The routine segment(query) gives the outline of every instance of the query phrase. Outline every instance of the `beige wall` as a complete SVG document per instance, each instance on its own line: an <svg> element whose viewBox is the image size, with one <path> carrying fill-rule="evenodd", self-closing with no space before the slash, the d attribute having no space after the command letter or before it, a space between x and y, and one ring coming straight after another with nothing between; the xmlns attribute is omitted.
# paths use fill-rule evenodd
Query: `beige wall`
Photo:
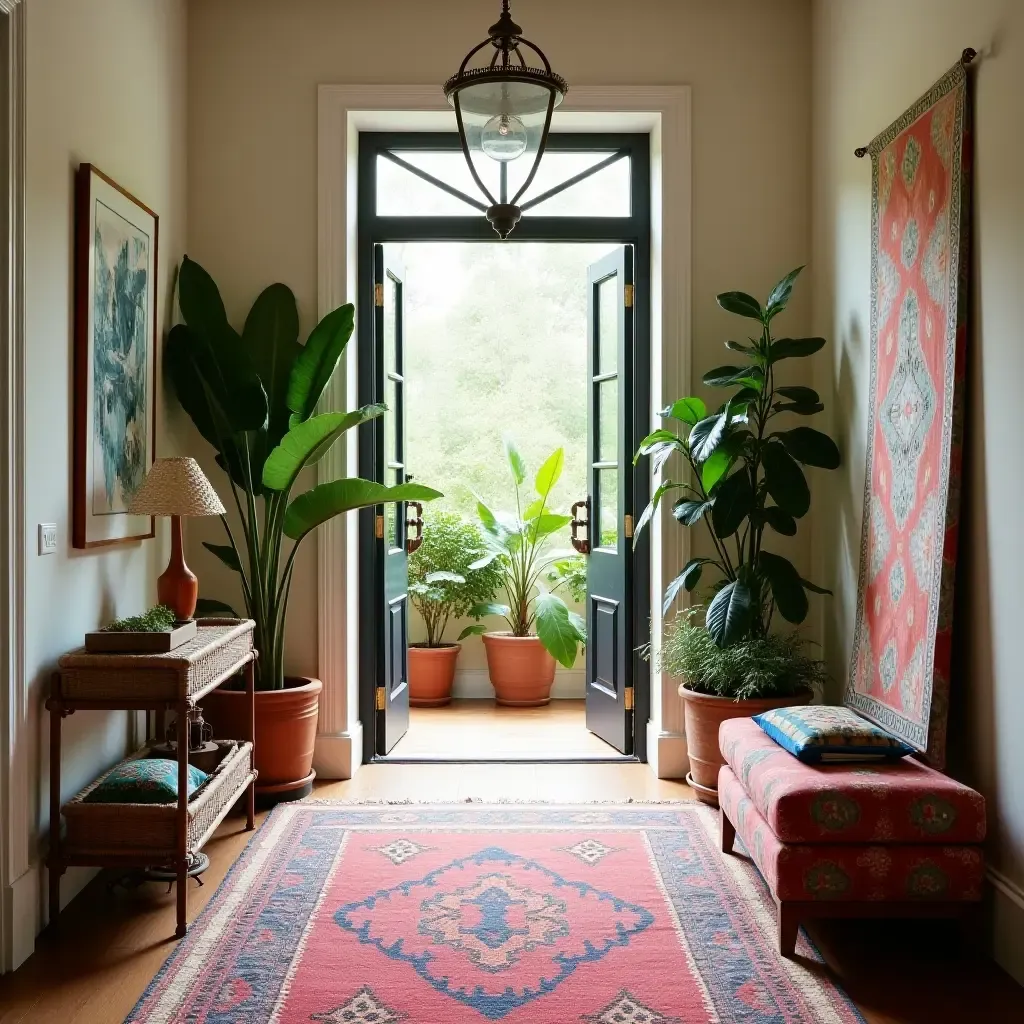
<svg viewBox="0 0 1024 1024"><path fill-rule="evenodd" d="M160 214L160 323L170 288L170 276L185 244L185 87L186 3L180 0L31 0L23 5L27 21L27 276L26 317L27 432L25 517L28 531L26 559L26 684L30 690L29 760L36 798L32 828L46 831L48 771L47 713L41 708L57 656L82 642L83 633L119 614L134 613L155 600L155 578L166 553L164 541L125 545L106 552L81 552L71 549L71 514L73 290L73 173L80 162L92 162ZM64 720L63 792L69 796L124 754L129 737L128 715L83 713ZM57 554L40 557L36 550L36 523L57 522L59 545ZM157 454L173 449L158 403ZM68 889L82 882L71 874Z"/></svg>
<svg viewBox="0 0 1024 1024"><path fill-rule="evenodd" d="M830 513L819 517L822 527L817 554L838 593L825 626L825 648L837 679L845 678L853 623L867 424L870 230L870 165L852 154L899 115L954 63L966 45L983 52L976 68L975 170L968 414L956 628L958 635L950 729L950 770L983 790L989 802L990 860L996 870L996 949L1000 960L1024 981L1024 747L1020 739L1024 708L1019 639L1024 603L1020 581L1024 560L1020 522L1024 496L1019 439L1024 423L1018 383L1024 376L1024 186L1024 140L1019 130L1024 89L1024 5L1016 0L818 0L814 12L814 204L815 326L836 340L831 363L821 362L819 386L831 408L847 459Z"/></svg>
<svg viewBox="0 0 1024 1024"><path fill-rule="evenodd" d="M450 0L434 4L405 0L368 4L347 0L196 0L189 9L189 254L205 264L222 287L230 315L239 322L260 288L278 279L295 289L305 330L312 325L317 300L316 86L323 83L439 84L453 72L469 47L480 40L499 9L497 2ZM765 294L777 278L809 257L810 18L808 0L651 0L637 5L608 0L516 0L513 14L571 84L690 84L693 88L693 298L694 366L704 368L720 364L731 320L714 305L714 294L734 287ZM289 622L287 662L294 671L317 671L316 561L314 544L308 542L299 562ZM234 596L233 583L198 545L200 533L194 529L190 558L208 586ZM809 323L809 288L796 298L786 329L799 334ZM798 551L803 555L809 543L808 530Z"/></svg>

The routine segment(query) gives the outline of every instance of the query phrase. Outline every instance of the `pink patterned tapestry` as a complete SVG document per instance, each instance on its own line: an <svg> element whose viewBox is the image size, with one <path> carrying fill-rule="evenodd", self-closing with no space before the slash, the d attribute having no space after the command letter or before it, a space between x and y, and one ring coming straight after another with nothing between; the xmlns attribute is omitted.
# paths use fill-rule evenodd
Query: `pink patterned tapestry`
<svg viewBox="0 0 1024 1024"><path fill-rule="evenodd" d="M960 63L868 147L872 162L872 284L870 406L874 415L869 429L856 628L845 703L923 752L930 763L941 768L945 757L962 430L962 391L966 335L969 115L967 72Z"/></svg>

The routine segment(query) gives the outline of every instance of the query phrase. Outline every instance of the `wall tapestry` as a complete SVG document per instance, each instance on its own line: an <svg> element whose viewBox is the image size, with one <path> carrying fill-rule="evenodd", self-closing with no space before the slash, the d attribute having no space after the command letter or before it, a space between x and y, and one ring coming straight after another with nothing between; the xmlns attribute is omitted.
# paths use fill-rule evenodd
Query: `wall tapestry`
<svg viewBox="0 0 1024 1024"><path fill-rule="evenodd" d="M93 166L85 163L78 170L76 217L75 370L75 432L73 518L73 545L79 549L155 536L152 517L127 515L128 503L154 460L156 344L156 284L158 233L158 216Z"/></svg>
<svg viewBox="0 0 1024 1024"><path fill-rule="evenodd" d="M845 703L906 741L937 767L944 766L950 670L954 572L958 526L968 276L967 243L969 220L969 97L966 68L959 63L910 109L867 147L872 163L872 258L870 410L856 628Z"/></svg>

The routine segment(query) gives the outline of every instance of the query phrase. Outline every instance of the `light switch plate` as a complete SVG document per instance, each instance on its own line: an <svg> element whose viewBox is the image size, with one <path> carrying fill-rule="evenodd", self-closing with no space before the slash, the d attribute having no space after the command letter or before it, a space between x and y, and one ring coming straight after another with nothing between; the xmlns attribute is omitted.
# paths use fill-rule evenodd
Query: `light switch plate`
<svg viewBox="0 0 1024 1024"><path fill-rule="evenodd" d="M58 548L57 531L57 525L53 523L38 524L38 551L40 555L44 555L56 553Z"/></svg>

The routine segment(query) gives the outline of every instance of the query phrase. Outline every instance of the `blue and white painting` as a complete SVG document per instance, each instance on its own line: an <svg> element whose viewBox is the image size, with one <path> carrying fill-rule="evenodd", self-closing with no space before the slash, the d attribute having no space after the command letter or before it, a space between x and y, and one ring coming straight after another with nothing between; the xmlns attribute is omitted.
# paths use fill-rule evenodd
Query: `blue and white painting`
<svg viewBox="0 0 1024 1024"><path fill-rule="evenodd" d="M92 451L91 511L94 516L123 514L148 469L149 433L152 414L149 383L152 324L151 304L152 244L148 234L100 200L95 200L94 214L91 322L92 348Z"/></svg>

